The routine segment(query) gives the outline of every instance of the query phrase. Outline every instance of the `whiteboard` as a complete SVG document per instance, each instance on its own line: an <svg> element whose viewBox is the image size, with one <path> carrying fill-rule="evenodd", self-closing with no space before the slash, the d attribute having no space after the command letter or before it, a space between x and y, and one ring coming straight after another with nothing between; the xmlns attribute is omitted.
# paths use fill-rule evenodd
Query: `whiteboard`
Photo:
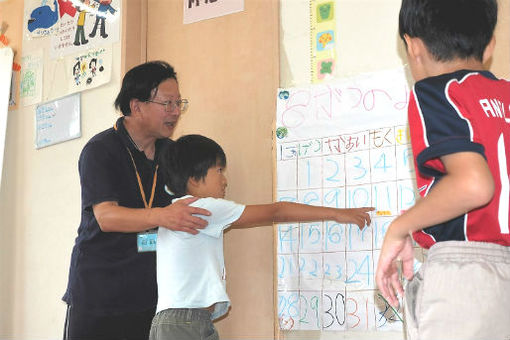
<svg viewBox="0 0 510 340"><path fill-rule="evenodd" d="M372 215L372 225L361 230L355 225L346 225L331 221L277 225L276 237L278 304L278 325L287 340L304 331L318 332L318 337L380 339L403 339L402 313L391 309L377 292L374 276L380 250L386 229L394 218L412 206L418 196L415 183L413 160L407 124L407 104L410 92L403 68L339 79L325 84L279 89L277 96L276 138L277 200L341 208L373 206L378 210ZM424 255L416 244L415 270L419 268Z"/></svg>
<svg viewBox="0 0 510 340"><path fill-rule="evenodd" d="M73 139L81 137L81 118L80 93L76 93L53 101L38 105L35 112L35 144L37 149Z"/></svg>
<svg viewBox="0 0 510 340"><path fill-rule="evenodd" d="M10 47L0 48L0 186L1 184L2 174L5 145L8 111L11 83L13 59L13 52Z"/></svg>

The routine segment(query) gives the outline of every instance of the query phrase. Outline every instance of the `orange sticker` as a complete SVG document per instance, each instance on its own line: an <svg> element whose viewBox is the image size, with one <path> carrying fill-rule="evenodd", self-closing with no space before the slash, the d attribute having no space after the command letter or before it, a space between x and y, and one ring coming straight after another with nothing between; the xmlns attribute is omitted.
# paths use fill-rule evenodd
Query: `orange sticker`
<svg viewBox="0 0 510 340"><path fill-rule="evenodd" d="M6 38L5 34L1 34L0 37L0 41L3 45L7 46L9 45L9 41L7 37Z"/></svg>

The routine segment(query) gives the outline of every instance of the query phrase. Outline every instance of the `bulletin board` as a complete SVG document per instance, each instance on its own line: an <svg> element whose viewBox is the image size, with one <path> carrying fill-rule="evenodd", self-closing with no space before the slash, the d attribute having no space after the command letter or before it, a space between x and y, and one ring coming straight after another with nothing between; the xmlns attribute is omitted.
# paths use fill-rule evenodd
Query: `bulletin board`
<svg viewBox="0 0 510 340"><path fill-rule="evenodd" d="M386 229L392 220L413 205L418 195L415 184L413 160L407 125L407 105L409 89L404 70L400 68L342 79L319 85L279 89L277 99L276 136L277 200L341 208L375 206L371 225L360 230L357 225L341 224L331 221L278 225L275 232L277 259L277 312L280 331L284 334L300 331L320 331L348 338L360 338L360 333L380 339L382 335L395 339L403 339L402 311L392 309L376 290L374 276L380 250ZM416 246L415 271L423 259L422 250Z"/></svg>
<svg viewBox="0 0 510 340"><path fill-rule="evenodd" d="M113 65L113 46L120 38L121 0L113 0L108 4L103 4L98 0L25 0L24 4L23 19L23 39L26 44L23 51L20 80L20 100L23 106L35 105L101 86L110 82Z"/></svg>

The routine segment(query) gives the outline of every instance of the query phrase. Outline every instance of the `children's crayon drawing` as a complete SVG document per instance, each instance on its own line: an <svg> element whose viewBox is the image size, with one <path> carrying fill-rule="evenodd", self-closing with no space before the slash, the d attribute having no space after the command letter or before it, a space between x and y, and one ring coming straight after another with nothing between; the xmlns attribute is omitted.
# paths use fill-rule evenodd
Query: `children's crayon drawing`
<svg viewBox="0 0 510 340"><path fill-rule="evenodd" d="M408 135L406 103L409 95L409 89L402 69L364 75L325 84L299 88L281 89L277 95L276 151L277 163L277 200L341 208L373 206L377 209L372 215L372 225L360 230L358 226L327 221L277 225L277 237L278 316L280 328L284 330L315 330L353 332L360 331L387 331L402 332L401 310L395 310L378 294L374 276L380 250L386 229L394 218L412 206L418 196L415 185L412 153ZM424 256L417 249L417 258Z"/></svg>
<svg viewBox="0 0 510 340"><path fill-rule="evenodd" d="M22 57L22 64L20 78L20 97L24 105L32 105L41 102L42 98L43 67L43 50L41 49Z"/></svg>
<svg viewBox="0 0 510 340"><path fill-rule="evenodd" d="M59 28L57 32L51 36L51 47L50 54L52 58L66 55L108 44L119 41L121 0L66 0L74 6L75 12L74 16L67 16L63 17L58 24Z"/></svg>
<svg viewBox="0 0 510 340"><path fill-rule="evenodd" d="M58 28L57 23L66 16L73 17L75 16L76 10L71 0L39 0L37 1L33 0L27 2L25 11L26 27L30 37L39 37L49 35L55 32Z"/></svg>
<svg viewBox="0 0 510 340"><path fill-rule="evenodd" d="M83 90L90 89L109 82L111 75L112 52L110 48L104 47L99 48L75 55L66 58L66 68L68 83L68 93L72 93Z"/></svg>
<svg viewBox="0 0 510 340"><path fill-rule="evenodd" d="M25 4L25 34L28 39L49 36L51 40L50 57L55 58L75 53L107 44L111 44L119 40L121 4L121 0L28 0Z"/></svg>
<svg viewBox="0 0 510 340"><path fill-rule="evenodd" d="M26 27L33 37L49 35L53 30L53 28L57 22L59 17L58 6L57 0L53 0L52 3L47 3L47 1L34 1L30 2L31 6L27 7L30 14L26 18Z"/></svg>

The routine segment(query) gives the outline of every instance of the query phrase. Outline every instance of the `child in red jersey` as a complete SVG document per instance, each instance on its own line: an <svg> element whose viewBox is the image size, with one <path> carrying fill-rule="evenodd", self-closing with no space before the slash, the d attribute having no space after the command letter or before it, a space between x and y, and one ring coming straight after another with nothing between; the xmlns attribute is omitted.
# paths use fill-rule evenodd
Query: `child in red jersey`
<svg viewBox="0 0 510 340"><path fill-rule="evenodd" d="M409 103L408 114L418 189L422 197L415 206L393 221L387 231L381 251L376 276L377 286L392 305L399 304L395 293L404 294L395 260L401 260L403 273L409 281L405 291L404 307L407 325L408 339L464 339L510 339L510 236L509 232L510 164L510 82L498 79L482 66L491 57L495 43L493 33L497 18L497 0L403 0L399 20L400 35L405 42L409 64L415 82ZM418 245L430 249L421 270L413 276L413 250L410 232Z"/></svg>

